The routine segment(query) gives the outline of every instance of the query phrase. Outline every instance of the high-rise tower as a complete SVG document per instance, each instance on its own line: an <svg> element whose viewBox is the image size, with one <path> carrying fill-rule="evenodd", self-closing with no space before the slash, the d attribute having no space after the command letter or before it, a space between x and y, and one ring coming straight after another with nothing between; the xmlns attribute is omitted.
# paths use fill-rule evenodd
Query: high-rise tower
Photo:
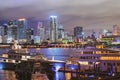
<svg viewBox="0 0 120 80"><path fill-rule="evenodd" d="M43 23L42 22L38 22L37 33L38 37L39 35L40 41L41 42L45 41L44 40L45 32L45 28L43 27Z"/></svg>
<svg viewBox="0 0 120 80"><path fill-rule="evenodd" d="M17 27L18 35L18 42L26 42L26 34L27 24L27 20L24 18L20 19L18 19L18 29Z"/></svg>
<svg viewBox="0 0 120 80"><path fill-rule="evenodd" d="M15 24L10 24L8 25L7 36L7 43L9 43L13 41L11 40L17 40L17 25Z"/></svg>
<svg viewBox="0 0 120 80"><path fill-rule="evenodd" d="M77 26L74 28L74 32L75 42L77 39L77 41L81 39L83 39L83 27Z"/></svg>
<svg viewBox="0 0 120 80"><path fill-rule="evenodd" d="M53 42L57 42L58 38L58 29L57 16L50 16L50 41Z"/></svg>

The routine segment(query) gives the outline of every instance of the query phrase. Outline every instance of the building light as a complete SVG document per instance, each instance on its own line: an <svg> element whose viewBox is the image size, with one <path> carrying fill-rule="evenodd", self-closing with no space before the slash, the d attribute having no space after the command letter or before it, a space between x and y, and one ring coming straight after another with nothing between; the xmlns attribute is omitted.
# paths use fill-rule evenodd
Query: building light
<svg viewBox="0 0 120 80"><path fill-rule="evenodd" d="M24 21L26 19L24 18L21 18L17 20L21 21Z"/></svg>
<svg viewBox="0 0 120 80"><path fill-rule="evenodd" d="M100 57L100 60L120 60L120 57Z"/></svg>
<svg viewBox="0 0 120 80"><path fill-rule="evenodd" d="M101 54L101 51L96 51L96 54Z"/></svg>
<svg viewBox="0 0 120 80"><path fill-rule="evenodd" d="M88 65L88 62L84 61L80 62L79 60L79 64L82 65Z"/></svg>
<svg viewBox="0 0 120 80"><path fill-rule="evenodd" d="M49 16L52 18L57 18L57 16Z"/></svg>

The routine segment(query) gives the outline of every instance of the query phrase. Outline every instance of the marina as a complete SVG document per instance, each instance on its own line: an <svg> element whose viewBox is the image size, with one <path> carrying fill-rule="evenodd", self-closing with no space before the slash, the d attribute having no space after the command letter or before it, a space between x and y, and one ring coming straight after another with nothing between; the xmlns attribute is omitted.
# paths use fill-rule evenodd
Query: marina
<svg viewBox="0 0 120 80"><path fill-rule="evenodd" d="M53 48L51 49L50 50L50 51L53 50L52 52L54 51L54 53L52 53L48 56L47 57L47 53L45 53L44 56L44 58L42 54L41 54L30 52L30 50L27 51L31 53L32 57L28 57L30 58L26 60L27 59L19 59L22 61L19 63L20 62L16 62L17 64L30 63L31 64L35 63L39 63L44 62L42 63L43 65L45 61L50 67L50 64L52 69L53 67L53 72L56 71L61 72L66 74L68 73L72 74L76 74L78 77L78 73L80 75L86 75L84 74L91 75L95 74L102 75L108 75L108 71L109 73L112 69L112 72L110 75L113 75L111 74L117 72L119 72L119 67L117 67L117 69L112 67L110 64L115 64L115 68L117 66L119 62L119 51L115 51L108 49L109 50L105 49L104 50L92 48L91 49L89 48L83 49L79 48L75 49L75 48L70 50L72 50L71 52L73 53L69 53L69 50L67 49L63 49L65 51L66 50L67 50L67 55L68 55L66 58L66 51L64 55L63 53L62 56L57 56L60 54L55 50L59 50L58 48ZM104 66L104 61L107 63L105 63L107 67L102 69L103 64ZM103 53L99 52L101 51L105 52ZM9 58L3 58L6 59L11 59ZM42 49L40 53L44 52L42 51ZM64 57L64 59L63 61L62 57ZM39 52L37 49L36 52ZM32 68L33 68L32 64L31 67ZM43 74L37 73L41 75ZM34 51L34 49L31 50ZM18 54L19 56L21 55L19 54ZM61 57L61 59L59 59L60 57ZM106 57L107 57L109 58L104 58ZM29 67L28 65L27 69ZM33 71L29 72L32 73L32 72ZM113 57L112 59L110 58ZM113 61L111 60L114 59ZM4 61L5 62L8 60ZM25 68L24 65L23 67ZM44 50L46 51L46 49ZM47 50L49 50L48 48ZM62 50L61 48L60 51L61 50ZM11 54L10 52L9 54ZM27 54L29 54L28 52ZM45 55L45 54L46 54L46 57ZM54 54L53 56L52 54ZM118 58L116 58L117 56ZM104 60L102 59L106 59ZM21 63L22 62L24 63Z"/></svg>

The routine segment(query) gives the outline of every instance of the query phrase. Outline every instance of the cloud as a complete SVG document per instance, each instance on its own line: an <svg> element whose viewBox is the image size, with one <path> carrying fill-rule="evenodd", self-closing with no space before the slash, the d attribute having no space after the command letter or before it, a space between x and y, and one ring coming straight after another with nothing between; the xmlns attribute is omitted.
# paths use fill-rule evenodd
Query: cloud
<svg viewBox="0 0 120 80"><path fill-rule="evenodd" d="M112 27L112 25L117 24L119 25L120 18L119 14L120 14L119 8L120 10L120 1L118 0L0 0L0 18L3 19L12 19L22 17L35 17L41 19L49 19L49 16L52 15L57 15L61 23L64 25L65 29L71 29L76 26L82 26L86 29L95 28L101 29L104 28L108 29L109 28L108 26Z"/></svg>

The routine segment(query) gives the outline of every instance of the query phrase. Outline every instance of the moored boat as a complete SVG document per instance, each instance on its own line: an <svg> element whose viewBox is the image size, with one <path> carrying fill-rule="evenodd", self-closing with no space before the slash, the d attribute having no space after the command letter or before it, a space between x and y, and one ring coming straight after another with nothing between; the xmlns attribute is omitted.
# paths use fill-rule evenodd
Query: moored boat
<svg viewBox="0 0 120 80"><path fill-rule="evenodd" d="M71 55L73 56L71 58L71 56L67 59L66 64L67 62L67 65L75 64L73 65L79 64L79 67L81 71L90 70L100 72L100 71L104 72L102 71L111 72L120 72L120 52L118 49L117 51L112 49L109 49L105 48L107 49L103 48L105 49L90 48L85 48L83 49L78 49L76 53Z"/></svg>

